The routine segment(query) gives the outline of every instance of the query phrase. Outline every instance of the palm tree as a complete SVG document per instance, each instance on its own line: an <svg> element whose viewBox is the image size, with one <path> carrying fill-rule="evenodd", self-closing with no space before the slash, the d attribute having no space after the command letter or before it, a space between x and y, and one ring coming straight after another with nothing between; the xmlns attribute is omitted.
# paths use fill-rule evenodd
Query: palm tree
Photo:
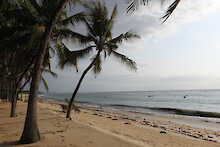
<svg viewBox="0 0 220 147"><path fill-rule="evenodd" d="M137 7L141 4L142 5L148 5L150 1L153 1L151 0L129 0L129 6L127 8L127 12L134 11L137 9L139 8ZM182 0L174 0L168 8L165 13L161 18L163 21L164 22L169 18L176 8L180 2ZM165 1L166 0L161 0L161 3L162 5Z"/></svg>
<svg viewBox="0 0 220 147"><path fill-rule="evenodd" d="M68 16L67 13L66 9L65 9L67 4L72 5L78 0L59 0L55 1L47 0L41 0L41 4L40 2L39 4L37 0L29 0L30 4L30 6L34 11L33 15L34 14L37 19L37 30L41 30L42 32L42 36L40 40L40 46L38 50L37 49L36 59L34 62L34 66L33 68L31 81L30 88L30 96L29 96L27 112L26 117L24 128L22 135L20 139L20 143L31 143L36 142L40 139L40 135L37 123L37 101L38 97L39 83L41 76L41 67L43 64L44 59L51 41L53 41L53 34L56 29L59 25L63 26L67 24L75 24L77 14L76 16ZM33 40L36 41L36 39Z"/></svg>
<svg viewBox="0 0 220 147"><path fill-rule="evenodd" d="M10 98L11 102L11 112L10 116L13 117L15 116L15 113L14 113L16 101L15 99L18 88L21 82L22 78L23 77L18 74L24 70L26 64L24 64L29 62L28 58L25 57L26 55L24 51L25 47L28 42L30 36L28 30L26 29L28 25L30 25L29 21L25 21L29 16L30 15L26 15L27 13L20 11L18 5L15 4L11 1L5 1L1 3L5 6L0 8L1 13L0 18L2 20L0 24L0 29L1 33L0 38L1 39L0 44L1 60L0 62L3 63L1 67L1 77L5 79L8 83L12 83L12 89L11 93L12 97ZM19 19L17 18L21 18L23 21L19 21ZM17 16L21 16L22 14L22 18ZM26 31L21 31L21 30L25 30Z"/></svg>
<svg viewBox="0 0 220 147"><path fill-rule="evenodd" d="M76 65L78 58L84 57L90 53L95 49L96 53L88 67L84 70L79 80L75 89L69 102L66 118L71 120L70 113L72 108L73 102L83 80L86 74L92 69L95 74L101 72L102 54L105 58L108 56L113 55L123 63L133 70L137 70L136 63L121 53L117 52L118 46L124 41L134 38L139 38L139 36L130 32L123 33L113 39L112 35L112 31L117 13L117 6L116 4L109 18L108 16L108 12L107 8L105 4L99 1L91 2L88 4L83 4L86 10L86 16L83 21L87 29L87 35L80 34L76 32L71 32L72 36L77 36L81 43L85 44L86 42L86 46L84 49L73 51L68 50L66 45L62 42L56 47L60 49L59 55L60 59L60 66L63 67L67 65L72 65L70 64ZM63 36L66 36L65 32L63 30Z"/></svg>
<svg viewBox="0 0 220 147"><path fill-rule="evenodd" d="M37 31L35 26L31 26L36 22L32 16L28 11L21 10L17 4L5 1L4 7L0 7L1 14L0 17L1 20L8 20L6 21L1 21L0 26L1 35L0 36L1 42L0 40L0 45L1 51L0 49L1 56L0 60L1 70L1 80L2 78L12 85L10 88L11 98L10 97L11 105L11 111L10 116L13 117L15 116L15 111L18 91L22 89L31 79L31 74L30 74L33 69L34 53L39 44L37 41L33 42L33 40L38 40L41 36L41 32ZM51 70L50 68L46 69L48 67L50 67L50 63L48 59L50 58L49 51L48 49L45 57L43 67L43 71L46 71L55 76L56 76ZM48 88L46 81L43 77L41 78L46 89ZM21 86L22 80L25 80L23 86ZM19 3L23 6L24 6L24 3Z"/></svg>
<svg viewBox="0 0 220 147"><path fill-rule="evenodd" d="M10 44L12 49L15 46L19 45L19 41L22 42L20 37L16 34L22 34L19 36L29 36L25 41L27 41L24 52L28 53L25 55L29 55L30 62L26 66L20 75L20 79L24 77L31 68L31 76L30 93L28 102L28 106L26 116L23 133L20 139L20 143L32 143L40 140L40 135L37 123L37 103L39 86L39 82L41 78L42 67L47 58L48 49L51 49L50 45L52 45L51 42L54 42L55 38L59 36L54 35L56 30L69 24L74 25L79 19L80 14L76 15L68 16L67 13L66 6L69 5L72 9L71 5L73 5L79 0L58 0L54 1L48 0L26 0L22 1L7 1L14 4L19 7L15 10L9 10L8 12L9 16L5 16L7 17L6 22L8 22L8 17L12 17L10 20L29 24L24 29L16 28L14 29L17 31L13 31L11 36L15 36L16 42L13 44L9 43L14 39L8 35L10 39L3 41L4 45L0 43L0 47L5 47L6 43L8 45L6 49L10 49ZM2 16L0 15L0 19L4 20ZM0 25L4 22L0 22Z"/></svg>

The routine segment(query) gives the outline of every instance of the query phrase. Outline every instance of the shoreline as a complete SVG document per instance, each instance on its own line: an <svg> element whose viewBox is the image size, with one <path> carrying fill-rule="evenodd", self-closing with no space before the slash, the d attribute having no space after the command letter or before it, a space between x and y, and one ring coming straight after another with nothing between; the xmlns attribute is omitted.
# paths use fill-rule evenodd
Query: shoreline
<svg viewBox="0 0 220 147"><path fill-rule="evenodd" d="M90 105L86 103L80 103L76 102L76 106L77 106L82 110L91 111L92 115L102 117L106 115L108 119L117 120L125 120L136 123L136 125L141 126L149 126L153 128L158 128L163 130L164 131L168 131L179 134L207 141L218 143L220 143L220 119L213 118L199 117L172 114L146 113L137 113L135 112L118 109L113 109L115 108L106 106L108 107L103 106L101 107L97 105ZM54 103L59 106L61 102L61 104L66 103L62 101L61 101L57 103L58 102L51 99L53 104Z"/></svg>
<svg viewBox="0 0 220 147"><path fill-rule="evenodd" d="M130 115L134 115L134 117L140 117L144 118L146 116L151 116L152 119L154 119L162 121L170 122L181 125L186 125L192 127L203 129L208 129L215 131L220 131L220 118L220 113L215 113L214 114L217 114L218 117L202 116L198 116L197 113L202 114L212 114L214 113L213 112L206 112L200 111L176 109L169 108L168 107L168 112L163 112L167 110L167 108L159 108L160 111L151 111L147 111L148 109L144 112L123 108L125 107L115 107L111 105L105 105L93 104L85 102L75 102L78 107L94 111L98 110L99 111L106 111L107 113L111 113L111 111L116 112L114 113L119 113L119 115L127 115L128 112ZM44 97L43 100L49 100L54 103L59 105L61 104L65 105L67 103L63 100L58 100L51 98ZM180 113L171 113L174 111L169 111L169 110L180 111ZM158 110L158 108L152 108L152 110ZM197 114L195 115L192 114Z"/></svg>
<svg viewBox="0 0 220 147"><path fill-rule="evenodd" d="M142 106L138 106L119 104L105 104L89 102L81 101L74 101L77 103L82 104L86 104L90 106L105 107L110 107L121 110L128 110L134 112L141 113L145 114L144 113L165 114L172 114L188 116L199 117L204 118L202 117L209 118L219 118L219 123L220 121L220 112L212 111L206 111L195 109L187 109L172 107L156 107ZM44 98L56 101L57 102L61 102L61 103L65 101L64 99L56 98L45 96L43 96Z"/></svg>
<svg viewBox="0 0 220 147"><path fill-rule="evenodd" d="M40 99L38 107L39 115L38 122L42 140L34 144L26 145L29 147L83 147L87 146L90 147L113 147L111 146L120 147L154 147L152 146L162 147L166 146L173 147L184 147L188 146L193 147L218 147L220 143L220 131L215 131L204 129L194 128L189 126L177 124L170 121L157 120L161 116L150 114L142 116L129 112L127 112L106 108L89 107L80 105L81 113L73 112L71 113L72 121L65 120L65 113L63 113L60 105L51 100ZM0 109L2 113L0 113L1 122L0 129L1 132L0 137L0 146L13 146L11 144L17 141L21 134L25 117L25 110L27 103L18 102L17 113L19 117L13 118L8 118L9 104L0 104ZM21 147L22 145L15 145Z"/></svg>

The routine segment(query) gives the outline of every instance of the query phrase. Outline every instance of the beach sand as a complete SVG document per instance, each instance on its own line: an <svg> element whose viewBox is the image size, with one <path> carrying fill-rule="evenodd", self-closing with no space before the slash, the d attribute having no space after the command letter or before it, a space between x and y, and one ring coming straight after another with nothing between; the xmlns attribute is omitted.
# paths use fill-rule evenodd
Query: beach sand
<svg viewBox="0 0 220 147"><path fill-rule="evenodd" d="M16 143L19 139L23 129L25 113L26 111L26 103L19 102L17 108L17 118L9 118L9 104L0 104L0 147L14 146L19 147L23 146L26 147L220 147L220 131L214 131L198 128L193 128L186 125L179 125L169 121L163 121L155 119L150 115L143 118L129 113L122 113L118 111L113 111L111 112L100 109L89 109L83 108L80 113L72 112L72 121L65 120L65 115L62 111L60 106L49 101L40 101L38 110L39 112L38 122L41 135L41 141L33 144L25 145L16 145Z"/></svg>

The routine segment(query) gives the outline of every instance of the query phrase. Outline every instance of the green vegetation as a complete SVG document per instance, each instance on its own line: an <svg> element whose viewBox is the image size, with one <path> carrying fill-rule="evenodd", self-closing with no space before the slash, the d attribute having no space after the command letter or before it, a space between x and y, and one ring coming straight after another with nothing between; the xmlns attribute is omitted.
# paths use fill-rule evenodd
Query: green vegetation
<svg viewBox="0 0 220 147"><path fill-rule="evenodd" d="M81 12L71 15L69 15L68 11L74 12L75 8L74 7L80 0L58 0L54 1L50 0L2 0L0 3L0 86L7 85L13 90L11 98L11 117L15 116L15 111L18 91L24 88L26 84L30 84L30 91L24 128L22 135L20 139L20 143L33 143L40 140L40 135L37 122L37 106L39 87L39 82L42 80L47 90L48 88L46 81L42 76L42 72L47 72L54 76L57 75L51 71L50 64L51 54L56 53L59 57L59 64L62 69L67 65L73 65L77 68L77 60L80 58L84 58L90 53L96 53L92 61L83 73L80 79L69 103L67 114L67 118L70 118L70 113L73 101L83 79L89 70L93 69L94 74L101 72L101 66L102 60L108 56L114 56L131 69L136 71L136 66L135 62L118 52L117 51L118 47L122 42L132 38L138 38L139 36L130 32L124 33L116 37L112 37L112 30L117 13L117 9L116 5L110 17L108 17L108 10L106 6L100 2L88 2L89 4L83 3L86 12ZM65 45L64 40L73 42L77 41L86 46L85 48L77 51L73 51ZM83 35L72 30L72 28L77 22L82 22L86 27L87 34ZM176 0L168 9L166 14L163 18L166 20L176 7L180 0ZM128 11L132 10L136 4L131 1L131 3L128 7ZM149 1L147 0L143 0L144 3Z"/></svg>
<svg viewBox="0 0 220 147"><path fill-rule="evenodd" d="M42 0L40 4L34 0L20 0L16 1L4 1L4 7L1 8L2 14L1 20L4 20L6 18L7 21L0 21L3 22L7 22L6 24L2 23L0 28L5 31L8 26L8 30L7 35L10 30L10 36L4 35L1 40L2 42L0 47L6 50L4 52L14 51L12 53L16 54L15 58L13 58L17 64L21 66L22 70L14 75L19 77L20 82L24 79L25 75L29 74L28 81L31 81L30 88L30 96L29 96L27 113L24 130L21 138L20 143L30 143L38 141L40 138L40 136L37 124L37 102L39 82L42 79L45 84L45 80L41 77L42 67L49 67L44 70L47 72L51 72L54 76L55 74L50 71L50 53L52 49L50 45L56 42L62 29L69 24L74 25L79 19L82 14L72 15L74 16L68 16L65 8L67 4L72 5L77 1L69 0L59 0L55 2L47 0ZM18 24L18 27L15 29L16 25L10 23ZM3 59L3 63L5 63L7 59ZM19 62L24 58L24 62ZM4 70L6 74L10 72ZM10 60L7 56L4 57ZM17 57L20 60L16 60Z"/></svg>
<svg viewBox="0 0 220 147"><path fill-rule="evenodd" d="M83 22L87 29L87 35L79 34L78 35L81 42L85 42L87 43L85 48L77 51L71 51L67 50L65 44L62 44L62 50L60 57L61 57L60 64L62 67L69 63L76 62L78 57L83 57L87 55L95 50L96 52L91 62L85 70L84 70L82 75L79 80L71 98L68 108L66 118L70 119L70 113L72 108L72 104L76 95L85 76L92 68L95 74L101 73L102 66L102 60L106 58L111 55L117 58L120 62L124 64L132 70L137 70L136 63L121 53L117 52L119 45L124 41L135 38L139 38L139 36L131 32L122 33L118 36L114 37L112 36L112 32L115 21L117 14L117 6L116 4L109 18L107 6L99 1L95 2L91 2L88 4L82 4L85 8L85 12L86 16L83 20Z"/></svg>

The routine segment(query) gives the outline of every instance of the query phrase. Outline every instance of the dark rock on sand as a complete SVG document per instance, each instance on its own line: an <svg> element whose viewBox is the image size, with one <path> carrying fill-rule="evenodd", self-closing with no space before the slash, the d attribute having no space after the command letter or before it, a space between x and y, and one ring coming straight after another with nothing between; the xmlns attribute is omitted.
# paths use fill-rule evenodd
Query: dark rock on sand
<svg viewBox="0 0 220 147"><path fill-rule="evenodd" d="M122 117L122 119L130 119L127 117Z"/></svg>
<svg viewBox="0 0 220 147"><path fill-rule="evenodd" d="M200 137L203 137L203 135L199 133L196 134Z"/></svg>
<svg viewBox="0 0 220 147"><path fill-rule="evenodd" d="M123 123L126 124L130 125L132 123L128 122Z"/></svg>
<svg viewBox="0 0 220 147"><path fill-rule="evenodd" d="M153 124L152 127L157 128L160 126Z"/></svg>
<svg viewBox="0 0 220 147"><path fill-rule="evenodd" d="M193 138L197 138L198 140L199 137L195 135L192 135Z"/></svg>
<svg viewBox="0 0 220 147"><path fill-rule="evenodd" d="M209 139L205 138L201 140L209 141Z"/></svg>
<svg viewBox="0 0 220 147"><path fill-rule="evenodd" d="M210 142L213 142L218 143L216 142L218 141L214 140L209 139Z"/></svg>
<svg viewBox="0 0 220 147"><path fill-rule="evenodd" d="M164 131L160 131L161 134L166 134L166 132Z"/></svg>
<svg viewBox="0 0 220 147"><path fill-rule="evenodd" d="M160 126L161 129L165 130L167 129L163 126Z"/></svg>

